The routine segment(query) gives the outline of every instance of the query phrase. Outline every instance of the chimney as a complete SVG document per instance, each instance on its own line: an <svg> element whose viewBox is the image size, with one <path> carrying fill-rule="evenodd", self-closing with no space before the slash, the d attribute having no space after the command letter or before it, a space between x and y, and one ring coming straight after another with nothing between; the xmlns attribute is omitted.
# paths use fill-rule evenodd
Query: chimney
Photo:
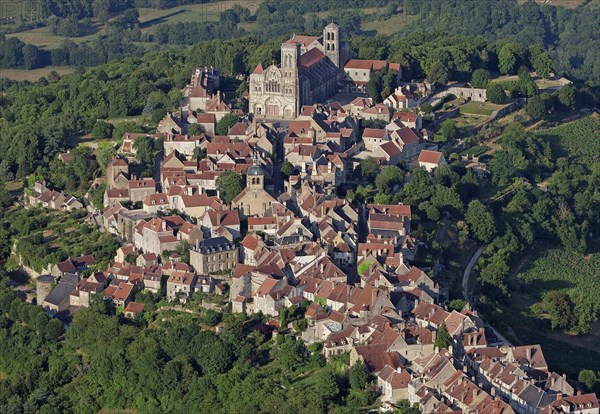
<svg viewBox="0 0 600 414"><path fill-rule="evenodd" d="M166 221L162 220L162 230L165 231L166 231Z"/></svg>
<svg viewBox="0 0 600 414"><path fill-rule="evenodd" d="M495 398L496 396L496 388L493 386L492 385L490 392L491 396Z"/></svg>
<svg viewBox="0 0 600 414"><path fill-rule="evenodd" d="M532 355L531 348L532 347L526 347L526 357L528 362L531 362Z"/></svg>
<svg viewBox="0 0 600 414"><path fill-rule="evenodd" d="M193 194L193 188L189 186L187 188L187 195L192 196Z"/></svg>
<svg viewBox="0 0 600 414"><path fill-rule="evenodd" d="M480 391L476 388L474 389L473 390L473 394L472 396L474 401L476 399L479 392Z"/></svg>

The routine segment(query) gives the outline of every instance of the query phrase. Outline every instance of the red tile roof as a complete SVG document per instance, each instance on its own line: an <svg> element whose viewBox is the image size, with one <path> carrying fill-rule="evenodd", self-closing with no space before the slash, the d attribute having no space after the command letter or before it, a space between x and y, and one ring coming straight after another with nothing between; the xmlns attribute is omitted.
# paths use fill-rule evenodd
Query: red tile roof
<svg viewBox="0 0 600 414"><path fill-rule="evenodd" d="M132 313L136 314L142 312L146 304L134 302L133 301L128 303L124 310L125 312Z"/></svg>
<svg viewBox="0 0 600 414"><path fill-rule="evenodd" d="M418 160L420 162L435 164L437 165L441 160L443 154L440 152L436 151L422 150L419 155Z"/></svg>

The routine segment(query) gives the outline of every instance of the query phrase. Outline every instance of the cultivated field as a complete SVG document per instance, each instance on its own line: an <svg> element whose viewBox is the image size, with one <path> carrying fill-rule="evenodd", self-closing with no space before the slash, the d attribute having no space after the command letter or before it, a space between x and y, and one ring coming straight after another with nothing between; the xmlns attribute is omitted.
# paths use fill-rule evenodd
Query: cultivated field
<svg viewBox="0 0 600 414"><path fill-rule="evenodd" d="M138 9L140 16L139 20L141 21L142 32L146 32L153 33L158 25L165 24L170 24L186 22L218 21L220 13L231 8L237 4L249 9L252 14L254 13L260 4L261 0L249 1L234 1L228 0L228 1L200 4L193 4L185 5L163 10L148 8L142 8Z"/></svg>
<svg viewBox="0 0 600 414"><path fill-rule="evenodd" d="M559 156L567 156L574 161L589 164L596 162L600 162L600 118L597 116L590 116L582 119L538 132L538 134L549 141L555 153Z"/></svg>
<svg viewBox="0 0 600 414"><path fill-rule="evenodd" d="M361 29L367 32L374 31L378 34L386 35L390 35L399 32L405 25L409 23L417 17L413 16L404 14L397 14L386 20L382 21L365 22L361 25Z"/></svg>
<svg viewBox="0 0 600 414"><path fill-rule="evenodd" d="M74 72L76 68L66 67L44 67L46 68L32 69L34 70L18 69L0 69L0 78L6 78L18 81L28 80L29 81L36 81L42 77L47 76L51 71L55 71L61 76Z"/></svg>
<svg viewBox="0 0 600 414"><path fill-rule="evenodd" d="M596 251L585 256L570 252L561 247L554 247L542 242L525 262L517 277L521 287L510 294L510 306L504 309L503 322L505 332L519 344L540 343L551 367L570 372L575 372L584 368L600 370L600 324L596 321L587 335L576 336L553 331L548 318L536 311L545 293L554 290L562 290L571 297L577 313L578 306L594 306L593 302L600 296L600 252Z"/></svg>

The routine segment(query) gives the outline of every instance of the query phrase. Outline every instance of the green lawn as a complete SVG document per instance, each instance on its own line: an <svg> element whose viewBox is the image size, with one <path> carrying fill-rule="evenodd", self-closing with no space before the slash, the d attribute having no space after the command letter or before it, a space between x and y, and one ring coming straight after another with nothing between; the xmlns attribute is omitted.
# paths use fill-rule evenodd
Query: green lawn
<svg viewBox="0 0 600 414"><path fill-rule="evenodd" d="M495 111L504 107L506 105L499 105L488 102L480 102L470 101L459 107L461 114L464 114L480 116L489 116Z"/></svg>

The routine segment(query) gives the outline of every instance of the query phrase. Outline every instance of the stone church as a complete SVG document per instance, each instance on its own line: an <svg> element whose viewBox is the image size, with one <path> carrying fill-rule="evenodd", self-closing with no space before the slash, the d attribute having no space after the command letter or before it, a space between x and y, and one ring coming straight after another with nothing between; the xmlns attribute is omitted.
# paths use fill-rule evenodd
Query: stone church
<svg viewBox="0 0 600 414"><path fill-rule="evenodd" d="M324 28L322 37L296 35L281 45L281 64L268 66L265 70L260 63L251 75L249 88L250 98L250 111L260 117L294 119L300 112L302 106L325 101L337 93L338 89L338 81L343 72L343 67L350 55L349 43L340 41L339 27L335 23L331 23Z"/></svg>
<svg viewBox="0 0 600 414"><path fill-rule="evenodd" d="M243 216L247 217L252 216L262 216L277 201L264 189L265 185L265 174L263 170L258 164L255 157L254 164L247 169L246 176L246 188L237 196L232 201L232 208L237 208Z"/></svg>

